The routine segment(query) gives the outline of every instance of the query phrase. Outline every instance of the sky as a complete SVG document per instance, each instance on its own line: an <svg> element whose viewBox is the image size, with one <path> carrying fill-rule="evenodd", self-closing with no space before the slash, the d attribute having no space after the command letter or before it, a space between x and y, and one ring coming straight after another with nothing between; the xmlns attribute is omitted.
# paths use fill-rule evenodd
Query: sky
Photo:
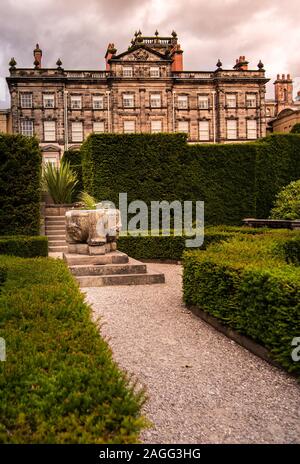
<svg viewBox="0 0 300 464"><path fill-rule="evenodd" d="M140 29L144 35L154 35L156 28L162 36L169 36L173 29L177 32L179 41L184 52L184 70L215 70L217 59L221 59L224 69L231 69L240 55L245 55L249 62L250 69L255 69L260 59L264 62L267 77L272 79L267 88L267 98L273 98L273 82L277 74L290 73L294 79L294 93L300 89L300 55L299 51L300 35L300 0L48 0L0 0L0 107L4 108L9 106L9 98L5 78L8 74L8 62L12 56L17 60L17 67L33 67L33 49L38 42L43 51L43 67L53 67L60 56L64 69L105 69L104 56L108 43L113 42L120 53L128 48L135 31Z"/></svg>

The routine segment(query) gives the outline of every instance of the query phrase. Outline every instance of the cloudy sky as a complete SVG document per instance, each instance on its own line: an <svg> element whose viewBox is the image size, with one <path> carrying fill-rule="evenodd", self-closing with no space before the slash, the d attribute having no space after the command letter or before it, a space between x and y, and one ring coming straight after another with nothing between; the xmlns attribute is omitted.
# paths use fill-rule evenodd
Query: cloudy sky
<svg viewBox="0 0 300 464"><path fill-rule="evenodd" d="M295 79L295 93L300 87L300 9L299 0L51 0L0 0L0 107L9 106L9 101L4 77L8 74L8 62L13 55L20 67L33 66L32 50L38 41L43 51L43 66L54 67L58 57L62 59L64 67L70 69L104 69L104 56L108 42L114 42L119 52L126 50L135 31L140 28L144 35L153 35L156 29L163 35L169 35L173 29L177 32L184 54L184 69L189 70L213 70L219 57L223 63L223 68L231 68L238 56L245 55L250 62L250 67L255 69L260 58L264 62L268 77L274 79L277 73L290 73ZM268 96L273 97L273 85L268 85Z"/></svg>

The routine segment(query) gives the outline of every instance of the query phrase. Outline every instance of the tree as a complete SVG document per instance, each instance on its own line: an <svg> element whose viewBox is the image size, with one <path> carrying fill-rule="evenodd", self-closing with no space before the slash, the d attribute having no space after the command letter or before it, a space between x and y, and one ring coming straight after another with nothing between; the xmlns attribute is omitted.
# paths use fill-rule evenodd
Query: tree
<svg viewBox="0 0 300 464"><path fill-rule="evenodd" d="M274 206L271 212L270 219L282 219L291 220L300 219L300 180L292 182L282 189L277 196L275 202Z"/></svg>

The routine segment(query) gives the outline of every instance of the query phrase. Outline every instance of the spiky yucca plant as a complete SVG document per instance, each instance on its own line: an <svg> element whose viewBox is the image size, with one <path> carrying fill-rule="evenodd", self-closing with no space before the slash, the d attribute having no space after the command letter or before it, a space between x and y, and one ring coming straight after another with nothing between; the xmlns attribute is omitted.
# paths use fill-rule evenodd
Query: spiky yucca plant
<svg viewBox="0 0 300 464"><path fill-rule="evenodd" d="M43 174L43 184L44 186L51 196L55 204L68 204L72 203L73 196L75 188L78 182L75 174L72 170L69 162L62 162L59 167L55 166L51 163L47 163L44 167Z"/></svg>

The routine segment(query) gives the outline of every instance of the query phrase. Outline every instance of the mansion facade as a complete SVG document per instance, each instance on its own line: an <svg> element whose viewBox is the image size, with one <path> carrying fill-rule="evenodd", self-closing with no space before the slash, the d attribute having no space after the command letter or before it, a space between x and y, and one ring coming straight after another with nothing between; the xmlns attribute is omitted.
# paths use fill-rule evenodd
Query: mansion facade
<svg viewBox="0 0 300 464"><path fill-rule="evenodd" d="M139 30L135 35L127 51L118 54L113 44L109 44L105 57L106 70L65 70L59 58L55 68L43 68L42 63L42 51L37 44L34 53L34 68L19 68L13 57L10 62L10 75L7 80L11 97L11 118L12 132L30 136L35 135L39 138L45 160L58 163L65 149L78 147L90 133L185 132L189 143L243 142L266 136L267 120L265 98L266 77L263 64L259 62L256 70L250 70L244 55L237 59L233 69L225 70L219 60L214 71L183 71L183 54L175 31L168 37L162 37L156 32L154 36L144 37Z"/></svg>

